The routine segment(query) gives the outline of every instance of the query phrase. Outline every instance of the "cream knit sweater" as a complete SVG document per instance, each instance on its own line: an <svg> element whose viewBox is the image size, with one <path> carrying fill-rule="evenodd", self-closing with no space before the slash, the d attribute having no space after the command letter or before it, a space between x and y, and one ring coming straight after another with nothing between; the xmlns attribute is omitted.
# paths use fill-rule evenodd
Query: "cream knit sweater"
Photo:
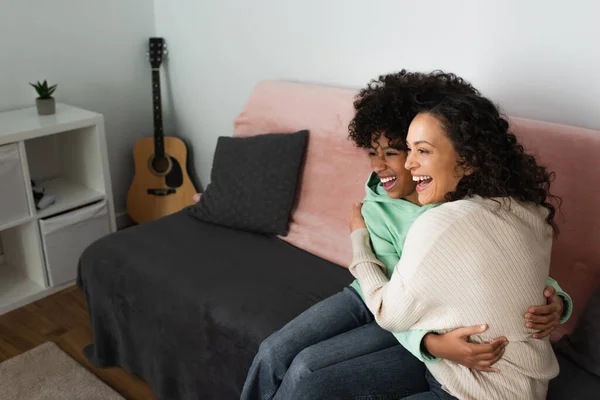
<svg viewBox="0 0 600 400"><path fill-rule="evenodd" d="M370 248L368 231L364 229L355 230L351 235L354 257L350 267L351 273L357 278L364 293L367 305L381 327L390 331L405 331L415 329L443 332L460 327L488 323L489 329L482 334L470 337L473 342L486 342L503 335L508 338L509 344L502 359L494 365L501 372L493 373L474 371L448 360L425 364L431 373L449 393L462 400L484 400L505 399L542 400L546 398L548 381L558 374L559 367L548 339L532 339L531 334L535 331L525 328L524 314L530 305L545 304L543 292L549 272L552 232L545 220L547 212L544 208L505 199L493 199L473 198L446 203L427 211L413 224L405 242L402 256L390 280L385 276L385 266L377 260Z"/></svg>

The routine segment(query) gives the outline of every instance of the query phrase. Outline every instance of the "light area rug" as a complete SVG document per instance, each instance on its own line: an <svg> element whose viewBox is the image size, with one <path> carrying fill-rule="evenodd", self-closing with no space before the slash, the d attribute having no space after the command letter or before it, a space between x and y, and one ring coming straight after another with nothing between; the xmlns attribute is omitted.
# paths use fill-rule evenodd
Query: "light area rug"
<svg viewBox="0 0 600 400"><path fill-rule="evenodd" d="M54 342L47 342L22 354L0 363L0 399L5 400L61 400L65 399L90 400L125 400L118 393L66 354Z"/></svg>

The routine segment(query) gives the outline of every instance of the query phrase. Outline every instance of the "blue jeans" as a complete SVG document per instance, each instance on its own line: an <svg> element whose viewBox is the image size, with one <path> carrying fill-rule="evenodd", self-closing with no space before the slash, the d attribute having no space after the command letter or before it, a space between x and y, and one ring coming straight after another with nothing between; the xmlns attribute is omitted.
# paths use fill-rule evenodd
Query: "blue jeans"
<svg viewBox="0 0 600 400"><path fill-rule="evenodd" d="M429 387L429 391L423 392L406 397L402 398L405 400L458 400L457 398L451 395L447 392L443 390L441 385L431 374L427 369L426 373L426 377Z"/></svg>
<svg viewBox="0 0 600 400"><path fill-rule="evenodd" d="M241 400L350 399L453 399L453 397L408 397L417 394L439 396L430 384L424 364L407 351L392 334L379 326L364 303L351 287L344 290L316 304L285 325L262 342L247 375L242 394Z"/></svg>

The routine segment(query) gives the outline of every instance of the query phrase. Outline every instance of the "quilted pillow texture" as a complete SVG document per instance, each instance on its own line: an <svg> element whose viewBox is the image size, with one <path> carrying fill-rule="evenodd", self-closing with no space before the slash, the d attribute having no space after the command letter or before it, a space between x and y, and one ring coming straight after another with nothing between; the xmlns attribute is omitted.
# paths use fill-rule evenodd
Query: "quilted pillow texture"
<svg viewBox="0 0 600 400"><path fill-rule="evenodd" d="M288 234L290 213L295 199L300 172L306 150L309 130L303 130L293 133L269 133L246 137L218 137L211 173L211 181L197 204L190 208L190 213L200 220L229 227L266 234L280 235L284 236Z"/></svg>

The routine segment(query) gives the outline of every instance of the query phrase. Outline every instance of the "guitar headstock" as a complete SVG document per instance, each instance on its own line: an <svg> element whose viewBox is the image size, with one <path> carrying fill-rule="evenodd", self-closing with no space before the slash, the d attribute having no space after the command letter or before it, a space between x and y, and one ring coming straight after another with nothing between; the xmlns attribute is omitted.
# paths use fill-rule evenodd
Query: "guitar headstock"
<svg viewBox="0 0 600 400"><path fill-rule="evenodd" d="M148 54L150 62L152 68L160 68L160 66L167 54L167 49L166 51L167 46L163 38L153 37L149 39L149 49Z"/></svg>

